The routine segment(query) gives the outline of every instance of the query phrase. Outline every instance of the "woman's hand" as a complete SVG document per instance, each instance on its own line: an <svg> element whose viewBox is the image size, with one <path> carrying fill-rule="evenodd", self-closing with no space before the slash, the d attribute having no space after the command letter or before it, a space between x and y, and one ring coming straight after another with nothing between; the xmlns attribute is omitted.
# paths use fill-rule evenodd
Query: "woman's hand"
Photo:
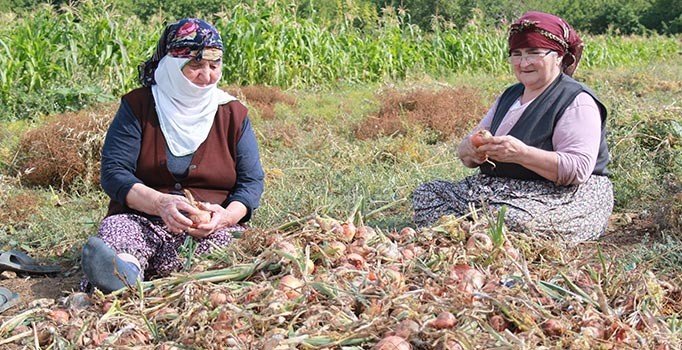
<svg viewBox="0 0 682 350"><path fill-rule="evenodd" d="M529 146L512 136L506 135L504 136L500 136L492 137L489 142L480 146L478 150L488 155L488 157L494 161L521 164L529 152Z"/></svg>
<svg viewBox="0 0 682 350"><path fill-rule="evenodd" d="M192 220L190 220L186 215L198 214L199 210L192 206L185 197L176 195L159 193L153 203L156 213L165 223L168 230L173 233L178 234L189 229L193 224Z"/></svg>
<svg viewBox="0 0 682 350"><path fill-rule="evenodd" d="M486 161L487 157L485 152L479 146L478 148L474 146L471 140L471 135L473 135L477 132L475 130L473 133L466 136L461 142L458 148L458 154L460 159L465 166L472 168L476 167Z"/></svg>
<svg viewBox="0 0 682 350"><path fill-rule="evenodd" d="M226 209L217 204L203 203L199 203L200 209L206 210L212 212L210 222L198 225L193 229L188 231L189 234L197 238L204 238L208 236L219 229L236 225L247 213L247 208L240 202L234 202L230 203Z"/></svg>
<svg viewBox="0 0 682 350"><path fill-rule="evenodd" d="M494 162L516 163L536 173L546 179L551 181L556 182L558 178L558 156L556 152L543 150L542 149L530 146L512 136L506 135L505 136L493 137L490 142L479 147L479 150L484 151L490 158Z"/></svg>

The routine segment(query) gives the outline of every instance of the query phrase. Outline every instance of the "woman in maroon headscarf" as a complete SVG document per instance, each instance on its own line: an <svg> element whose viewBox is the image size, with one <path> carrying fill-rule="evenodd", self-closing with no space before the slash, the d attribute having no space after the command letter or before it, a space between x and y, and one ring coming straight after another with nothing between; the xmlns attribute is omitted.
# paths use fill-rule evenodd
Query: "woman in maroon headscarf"
<svg viewBox="0 0 682 350"><path fill-rule="evenodd" d="M471 168L480 167L480 173L456 183L436 181L421 185L413 194L414 220L420 226L430 225L445 214L467 215L470 205L480 206L483 201L495 209L507 205L506 224L512 229L559 236L573 242L596 238L604 232L613 207L613 193L606 166L609 160L605 129L607 113L606 109L593 92L571 77L581 58L583 43L571 26L557 16L539 12L528 12L512 25L509 32L509 61L519 83L511 86L500 96L480 123L459 145L458 154L464 165ZM485 129L495 136L481 138L475 134Z"/></svg>

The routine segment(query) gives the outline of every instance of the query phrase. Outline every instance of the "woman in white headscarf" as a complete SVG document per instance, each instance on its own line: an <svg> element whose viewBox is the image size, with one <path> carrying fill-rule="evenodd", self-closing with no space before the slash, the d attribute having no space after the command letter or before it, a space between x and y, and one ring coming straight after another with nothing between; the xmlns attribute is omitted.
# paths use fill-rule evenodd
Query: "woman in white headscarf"
<svg viewBox="0 0 682 350"><path fill-rule="evenodd" d="M108 131L102 153L101 185L111 199L107 216L101 223L97 237L91 237L83 249L82 266L86 276L82 285L85 290L96 287L106 293L133 284L139 279L166 275L183 267L178 251L188 237L196 240L195 254L208 253L214 246L225 246L231 242L232 232L244 230L242 224L249 220L261 197L264 176L259 157L257 142L244 105L216 86L222 75L223 43L216 28L202 20L187 18L166 26L154 55L140 66L139 76L142 86L123 96L120 107ZM193 197L200 203L195 206L185 195ZM197 219L203 213L206 222Z"/></svg>

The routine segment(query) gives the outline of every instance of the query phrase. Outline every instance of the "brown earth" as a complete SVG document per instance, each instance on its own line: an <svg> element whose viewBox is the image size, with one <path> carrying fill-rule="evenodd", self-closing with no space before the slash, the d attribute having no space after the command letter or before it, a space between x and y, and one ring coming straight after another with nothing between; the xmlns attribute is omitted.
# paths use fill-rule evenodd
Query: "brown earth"
<svg viewBox="0 0 682 350"><path fill-rule="evenodd" d="M4 287L20 295L20 299L19 304L3 312L0 318L0 324L3 317L15 315L28 308L30 303L36 300L42 299L46 302L59 302L60 298L67 296L73 292L78 290L81 277L80 272L72 268L63 273L50 276L30 275L15 274L12 272L4 272L0 277L0 287Z"/></svg>

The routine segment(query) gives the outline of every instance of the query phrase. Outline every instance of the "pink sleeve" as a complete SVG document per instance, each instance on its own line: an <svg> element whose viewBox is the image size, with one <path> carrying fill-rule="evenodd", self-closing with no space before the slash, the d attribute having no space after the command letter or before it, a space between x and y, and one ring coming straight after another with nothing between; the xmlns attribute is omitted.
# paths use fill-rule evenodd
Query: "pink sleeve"
<svg viewBox="0 0 682 350"><path fill-rule="evenodd" d="M559 158L557 184L563 185L584 183L590 176L595 166L601 138L601 117L595 101L589 94L583 92L579 94L567 109L557 123L553 137L553 146Z"/></svg>
<svg viewBox="0 0 682 350"><path fill-rule="evenodd" d="M496 99L494 103L488 111L484 118L480 121L478 125L474 130L476 130L485 129L490 130L492 123L493 118L498 104L499 99L500 98Z"/></svg>

